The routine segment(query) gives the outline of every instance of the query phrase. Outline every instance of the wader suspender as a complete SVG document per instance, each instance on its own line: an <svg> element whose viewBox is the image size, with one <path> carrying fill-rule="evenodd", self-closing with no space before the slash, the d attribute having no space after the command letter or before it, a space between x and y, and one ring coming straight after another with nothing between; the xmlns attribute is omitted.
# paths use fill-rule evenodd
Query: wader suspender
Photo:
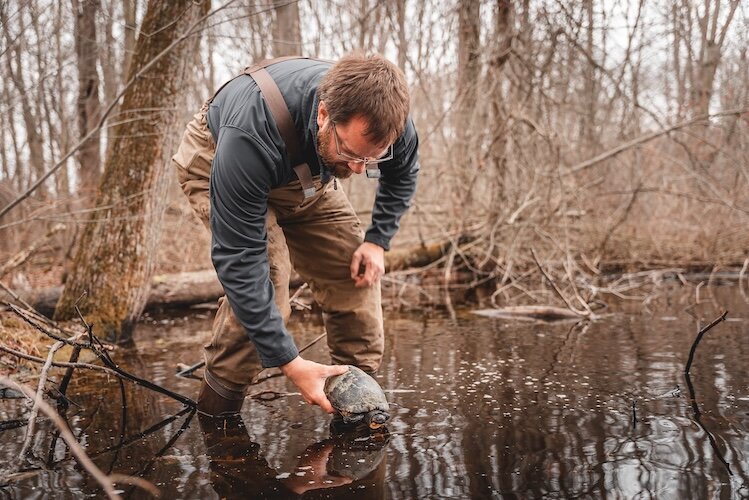
<svg viewBox="0 0 749 500"><path fill-rule="evenodd" d="M305 200L315 195L315 189L310 169L307 163L302 161L301 148L291 115L283 97L276 83L265 68L269 66L283 61L297 59L311 59L306 57L296 56L289 56L264 60L252 66L246 68L239 76L248 75L254 79L269 107L286 147L290 162L301 184ZM216 93L220 92L226 84L226 82Z"/></svg>

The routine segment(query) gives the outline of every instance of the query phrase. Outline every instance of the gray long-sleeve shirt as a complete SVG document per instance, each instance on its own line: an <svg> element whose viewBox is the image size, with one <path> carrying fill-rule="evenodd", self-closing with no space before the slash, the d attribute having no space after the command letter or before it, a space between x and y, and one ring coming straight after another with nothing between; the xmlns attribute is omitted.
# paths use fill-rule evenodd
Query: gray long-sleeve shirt
<svg viewBox="0 0 749 500"><path fill-rule="evenodd" d="M274 301L274 292L269 275L266 226L267 203L270 190L284 186L296 179L283 141L270 111L253 79L245 75L236 78L220 90L211 103L207 117L208 125L216 144L210 183L210 222L212 233L212 260L232 309L254 343L264 367L278 366L288 363L299 354ZM393 159L379 165L381 173L372 215L372 222L364 239L387 249L414 194L418 169L418 139L413 123L409 118L405 131L393 146ZM280 90L290 111L304 156L313 174L328 180L330 175L322 165L317 153L317 88L320 80L332 65L326 62L301 59L281 62L267 68Z"/></svg>

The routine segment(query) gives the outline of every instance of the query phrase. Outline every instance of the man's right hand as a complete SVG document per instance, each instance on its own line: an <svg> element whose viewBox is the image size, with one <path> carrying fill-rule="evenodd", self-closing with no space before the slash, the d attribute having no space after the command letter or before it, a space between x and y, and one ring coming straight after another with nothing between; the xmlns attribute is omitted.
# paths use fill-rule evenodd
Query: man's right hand
<svg viewBox="0 0 749 500"><path fill-rule="evenodd" d="M342 365L326 365L307 360L299 356L290 362L280 367L284 375L291 380L298 389L307 403L318 405L327 413L333 413L335 411L324 393L324 387L325 381L328 377L342 374L348 371L348 366Z"/></svg>

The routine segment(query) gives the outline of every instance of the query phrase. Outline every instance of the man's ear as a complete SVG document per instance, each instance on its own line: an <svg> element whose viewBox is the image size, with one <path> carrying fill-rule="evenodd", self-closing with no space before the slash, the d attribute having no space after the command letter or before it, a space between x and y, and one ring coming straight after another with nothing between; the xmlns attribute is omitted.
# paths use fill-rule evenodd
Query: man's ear
<svg viewBox="0 0 749 500"><path fill-rule="evenodd" d="M320 101L318 105L317 116L317 120L318 128L322 128L323 124L328 117L328 113L326 105L324 101Z"/></svg>

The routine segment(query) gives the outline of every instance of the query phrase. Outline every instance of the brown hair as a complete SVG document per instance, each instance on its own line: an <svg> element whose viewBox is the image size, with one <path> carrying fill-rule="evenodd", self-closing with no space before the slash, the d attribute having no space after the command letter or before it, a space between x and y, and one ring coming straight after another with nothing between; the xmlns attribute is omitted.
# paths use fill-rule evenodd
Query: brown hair
<svg viewBox="0 0 749 500"><path fill-rule="evenodd" d="M333 122L344 124L357 115L363 116L369 126L364 134L378 144L392 142L403 133L409 110L409 90L403 73L399 68L379 54L366 54L355 52L346 55L337 62L323 78L318 88L319 99L325 102L330 117Z"/></svg>

